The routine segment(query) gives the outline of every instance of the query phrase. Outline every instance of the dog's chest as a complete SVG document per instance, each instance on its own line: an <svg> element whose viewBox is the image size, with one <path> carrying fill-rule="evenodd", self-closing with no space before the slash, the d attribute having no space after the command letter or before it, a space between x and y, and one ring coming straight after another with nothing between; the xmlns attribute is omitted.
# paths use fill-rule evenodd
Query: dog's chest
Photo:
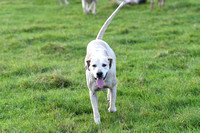
<svg viewBox="0 0 200 133"><path fill-rule="evenodd" d="M101 88L98 88L94 91L102 91L104 93L107 91L105 90L109 87L103 88L105 87Z"/></svg>
<svg viewBox="0 0 200 133"><path fill-rule="evenodd" d="M107 88L111 88L112 87L112 83L109 82L105 80L104 83L104 84L103 88L99 88L97 85L96 81L94 80L92 83L93 88L92 86L92 88L96 91L104 91L102 92L106 91Z"/></svg>

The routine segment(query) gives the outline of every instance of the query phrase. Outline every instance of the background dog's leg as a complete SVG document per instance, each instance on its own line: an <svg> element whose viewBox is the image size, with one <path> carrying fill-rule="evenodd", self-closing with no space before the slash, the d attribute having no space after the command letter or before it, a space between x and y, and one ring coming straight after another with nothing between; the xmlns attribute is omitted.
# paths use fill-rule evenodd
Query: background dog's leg
<svg viewBox="0 0 200 133"><path fill-rule="evenodd" d="M88 2L84 2L86 3L86 13L87 15L90 11L89 7L89 3Z"/></svg>
<svg viewBox="0 0 200 133"><path fill-rule="evenodd" d="M151 0L151 6L150 10L152 11L153 10L154 0Z"/></svg>
<svg viewBox="0 0 200 133"><path fill-rule="evenodd" d="M97 2L95 0L94 3L92 11L93 14L96 14L96 8Z"/></svg>
<svg viewBox="0 0 200 133"><path fill-rule="evenodd" d="M92 11L93 5L94 7L94 2L92 2L88 10L91 11Z"/></svg>
<svg viewBox="0 0 200 133"><path fill-rule="evenodd" d="M160 8L162 6L162 2L161 1L163 0L158 0L159 6Z"/></svg>
<svg viewBox="0 0 200 133"><path fill-rule="evenodd" d="M161 6L164 6L165 0L162 0Z"/></svg>
<svg viewBox="0 0 200 133"><path fill-rule="evenodd" d="M62 0L60 0L60 5L62 5Z"/></svg>
<svg viewBox="0 0 200 133"><path fill-rule="evenodd" d="M117 91L116 88L117 90L116 86L116 84L114 87L110 89L110 106L108 110L108 111L112 113L112 112L116 112L117 110L115 106L116 92Z"/></svg>
<svg viewBox="0 0 200 133"><path fill-rule="evenodd" d="M84 12L86 14L88 14L87 7L87 2L84 0L82 0L83 13Z"/></svg>
<svg viewBox="0 0 200 133"><path fill-rule="evenodd" d="M90 98L93 110L94 120L96 124L99 124L100 122L100 115L98 109L98 102L97 93L95 92L90 91Z"/></svg>
<svg viewBox="0 0 200 133"><path fill-rule="evenodd" d="M69 2L66 0L64 0L67 5L69 5Z"/></svg>

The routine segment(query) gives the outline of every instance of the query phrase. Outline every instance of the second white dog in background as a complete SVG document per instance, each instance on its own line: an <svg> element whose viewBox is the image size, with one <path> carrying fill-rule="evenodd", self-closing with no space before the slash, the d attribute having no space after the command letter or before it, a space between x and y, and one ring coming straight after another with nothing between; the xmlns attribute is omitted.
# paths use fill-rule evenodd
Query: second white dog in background
<svg viewBox="0 0 200 133"><path fill-rule="evenodd" d="M82 0L82 5L84 13L89 14L87 13L92 12L94 14L96 14L96 10L97 0Z"/></svg>
<svg viewBox="0 0 200 133"><path fill-rule="evenodd" d="M69 4L68 0L60 0L60 5L62 5L62 1L66 2L64 3L68 5L69 5Z"/></svg>

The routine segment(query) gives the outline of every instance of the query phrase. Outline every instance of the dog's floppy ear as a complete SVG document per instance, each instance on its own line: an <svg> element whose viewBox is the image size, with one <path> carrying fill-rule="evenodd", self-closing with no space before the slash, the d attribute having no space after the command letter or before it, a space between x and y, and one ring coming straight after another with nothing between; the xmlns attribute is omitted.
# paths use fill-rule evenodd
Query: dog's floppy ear
<svg viewBox="0 0 200 133"><path fill-rule="evenodd" d="M85 69L88 69L90 71L89 67L90 65L90 60L86 60L86 64Z"/></svg>
<svg viewBox="0 0 200 133"><path fill-rule="evenodd" d="M90 71L89 69L90 65L91 59L90 55L87 55L85 59L85 69L89 70Z"/></svg>
<svg viewBox="0 0 200 133"><path fill-rule="evenodd" d="M109 68L111 69L113 61L114 60L110 57L108 57L109 63Z"/></svg>

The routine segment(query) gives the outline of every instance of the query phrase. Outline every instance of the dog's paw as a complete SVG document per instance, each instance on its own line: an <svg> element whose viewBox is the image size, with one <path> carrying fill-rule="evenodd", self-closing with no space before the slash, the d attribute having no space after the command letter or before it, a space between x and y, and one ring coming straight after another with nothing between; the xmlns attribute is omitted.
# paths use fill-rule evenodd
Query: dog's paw
<svg viewBox="0 0 200 133"><path fill-rule="evenodd" d="M113 113L117 111L117 108L115 107L113 108L109 107L108 110L110 113Z"/></svg>
<svg viewBox="0 0 200 133"><path fill-rule="evenodd" d="M101 123L100 118L101 117L97 117L95 118L94 119L94 120L97 125Z"/></svg>

